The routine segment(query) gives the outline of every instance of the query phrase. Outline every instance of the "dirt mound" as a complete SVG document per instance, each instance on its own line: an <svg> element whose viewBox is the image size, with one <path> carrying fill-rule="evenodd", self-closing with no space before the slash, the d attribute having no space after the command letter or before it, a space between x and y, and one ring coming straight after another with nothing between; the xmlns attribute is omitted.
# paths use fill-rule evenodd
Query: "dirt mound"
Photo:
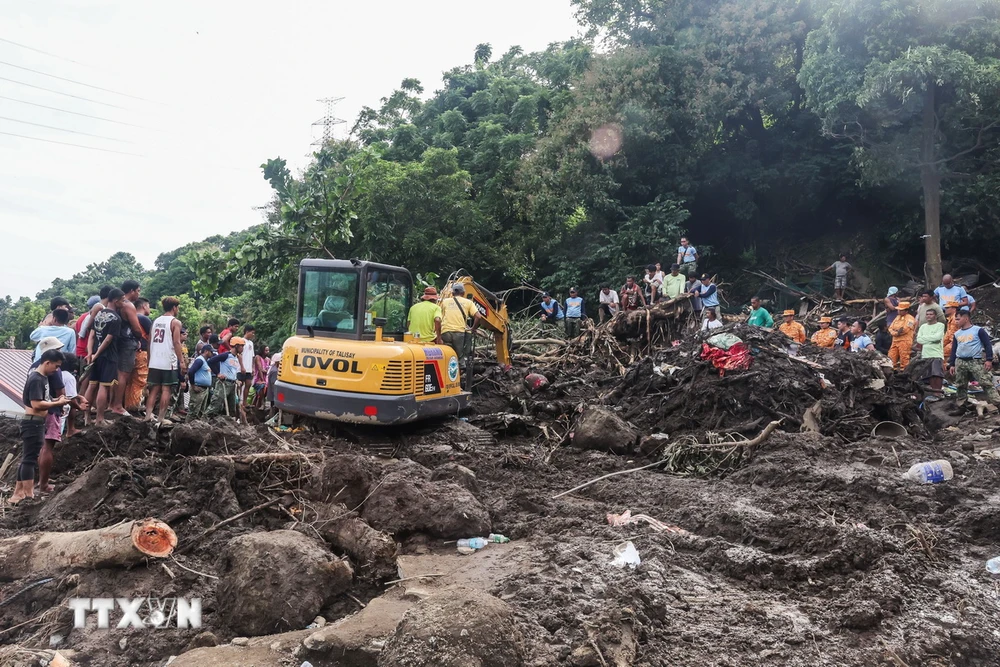
<svg viewBox="0 0 1000 667"><path fill-rule="evenodd" d="M515 626L513 613L509 605L483 592L457 586L422 601L405 615L379 657L378 667L462 667L473 665L484 667L518 667L524 664L522 639Z"/></svg>
<svg viewBox="0 0 1000 667"><path fill-rule="evenodd" d="M232 630L246 636L262 635L302 628L312 620L329 601L349 588L353 574L352 568L314 541L295 531L279 530L240 536L231 540L222 554L219 569L221 576L218 586L217 609L223 623Z"/></svg>

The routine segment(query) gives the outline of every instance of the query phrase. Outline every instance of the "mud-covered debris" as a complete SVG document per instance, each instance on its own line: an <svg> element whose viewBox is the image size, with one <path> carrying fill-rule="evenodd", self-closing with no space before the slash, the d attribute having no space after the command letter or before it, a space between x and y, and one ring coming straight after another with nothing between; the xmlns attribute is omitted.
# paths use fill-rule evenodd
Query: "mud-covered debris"
<svg viewBox="0 0 1000 667"><path fill-rule="evenodd" d="M572 442L573 446L582 449L594 449L623 454L631 453L639 436L637 431L628 423L608 408L597 406L592 406L587 408L577 421L573 429Z"/></svg>

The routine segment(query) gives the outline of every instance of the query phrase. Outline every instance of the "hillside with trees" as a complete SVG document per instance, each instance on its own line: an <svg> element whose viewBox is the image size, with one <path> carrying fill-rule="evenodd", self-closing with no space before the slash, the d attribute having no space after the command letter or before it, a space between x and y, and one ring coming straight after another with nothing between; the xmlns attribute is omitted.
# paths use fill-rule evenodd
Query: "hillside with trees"
<svg viewBox="0 0 1000 667"><path fill-rule="evenodd" d="M323 147L304 171L294 175L279 156L265 161L261 172L275 191L266 223L225 238L213 237L162 254L148 270L121 252L68 279L59 278L35 300L0 301L0 335L21 347L55 293L81 305L101 284L139 277L148 298L182 295L182 318L191 327L233 314L253 323L272 344L289 333L298 259L305 257L358 257L405 266L425 278L464 268L495 289L525 282L560 292L574 284L590 295L605 280L615 285L650 261L671 262L678 237L687 232L702 252L704 268L736 275L741 266L764 265L797 244L826 243L829 261L839 250L861 253L936 281L949 258L971 257L989 264L999 247L1000 11L995 4L966 0L574 0L586 36L530 54L517 47L496 55L488 43L477 47L469 64L448 69L429 95L423 82L410 79L358 115L349 138Z"/></svg>

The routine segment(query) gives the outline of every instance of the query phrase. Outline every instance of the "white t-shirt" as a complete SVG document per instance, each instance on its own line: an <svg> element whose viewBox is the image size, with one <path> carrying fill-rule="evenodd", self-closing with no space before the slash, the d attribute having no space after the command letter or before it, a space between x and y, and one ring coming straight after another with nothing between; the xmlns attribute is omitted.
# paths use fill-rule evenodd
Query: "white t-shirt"
<svg viewBox="0 0 1000 667"><path fill-rule="evenodd" d="M702 330L712 330L717 328L721 328L723 325L722 321L717 319L713 320L705 319L703 322Z"/></svg>
<svg viewBox="0 0 1000 667"><path fill-rule="evenodd" d="M244 348L242 355L243 372L248 373L252 373L254 368L253 364L254 356L254 346L253 341L247 339Z"/></svg>
<svg viewBox="0 0 1000 667"><path fill-rule="evenodd" d="M619 302L619 298L617 292L611 288L606 295L602 289L599 293L599 302L602 304L607 304L611 305L611 310L615 310Z"/></svg>

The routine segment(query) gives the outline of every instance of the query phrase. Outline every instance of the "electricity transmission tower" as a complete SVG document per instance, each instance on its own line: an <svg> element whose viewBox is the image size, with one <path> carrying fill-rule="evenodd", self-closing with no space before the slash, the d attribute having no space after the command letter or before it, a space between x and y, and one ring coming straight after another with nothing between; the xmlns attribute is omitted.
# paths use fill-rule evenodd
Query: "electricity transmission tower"
<svg viewBox="0 0 1000 667"><path fill-rule="evenodd" d="M325 112L323 117L311 124L314 126L322 126L322 136L311 144L321 148L333 139L335 126L346 122L345 120L337 118L334 113L334 107L340 102L346 98L342 97L328 97L316 101L325 105Z"/></svg>

